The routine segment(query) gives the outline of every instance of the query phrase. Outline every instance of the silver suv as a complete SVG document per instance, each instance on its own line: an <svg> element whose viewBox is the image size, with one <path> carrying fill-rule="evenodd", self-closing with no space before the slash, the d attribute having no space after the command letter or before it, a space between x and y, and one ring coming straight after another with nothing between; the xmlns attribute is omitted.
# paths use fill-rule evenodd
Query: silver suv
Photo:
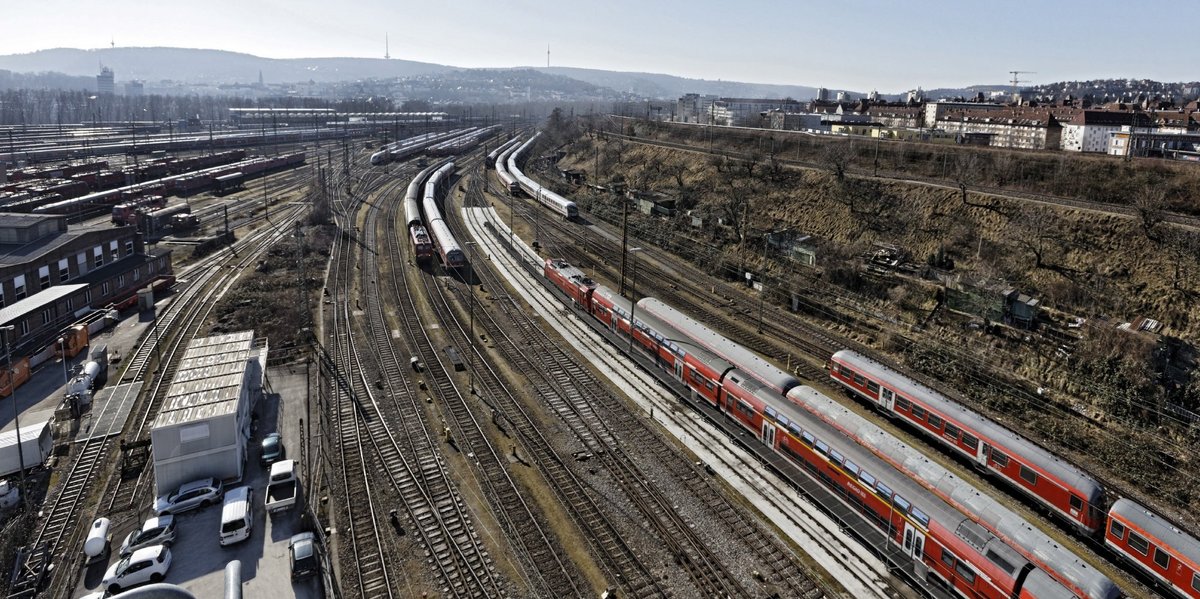
<svg viewBox="0 0 1200 599"><path fill-rule="evenodd" d="M223 496L223 489L221 481L214 478L207 478L183 484L175 493L158 497L152 507L156 515L178 514L198 507L221 503Z"/></svg>

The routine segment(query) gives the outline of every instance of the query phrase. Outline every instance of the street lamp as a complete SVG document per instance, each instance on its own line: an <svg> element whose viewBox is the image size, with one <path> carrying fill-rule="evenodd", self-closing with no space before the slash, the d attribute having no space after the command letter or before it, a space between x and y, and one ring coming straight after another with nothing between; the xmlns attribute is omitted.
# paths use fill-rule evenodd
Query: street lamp
<svg viewBox="0 0 1200 599"><path fill-rule="evenodd" d="M633 260L632 273L632 281L631 294L632 302L630 318L629 341L629 352L632 358L633 349L636 307L637 303L636 291L637 269L636 255ZM644 248L640 247L629 248L628 253L632 254L636 252L639 252Z"/></svg>
<svg viewBox="0 0 1200 599"><path fill-rule="evenodd" d="M67 360L66 338L60 337L58 340L62 353L61 357L63 366L64 380L64 385L69 383Z"/></svg>
<svg viewBox="0 0 1200 599"><path fill-rule="evenodd" d="M20 472L19 487L20 496L24 506L28 509L28 502L26 488L25 464L23 454L23 449L20 435L19 412L18 403L15 393L16 389L15 378L16 374L13 366L11 354L11 336L15 331L15 325L8 325L0 327L3 334L5 356L5 366L7 370L7 380L10 391L10 396L13 402L13 416Z"/></svg>

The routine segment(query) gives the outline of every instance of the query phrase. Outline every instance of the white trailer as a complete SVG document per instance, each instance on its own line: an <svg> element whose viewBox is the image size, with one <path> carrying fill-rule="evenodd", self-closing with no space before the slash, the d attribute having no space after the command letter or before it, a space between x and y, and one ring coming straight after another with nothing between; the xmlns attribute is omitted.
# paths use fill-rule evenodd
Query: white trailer
<svg viewBox="0 0 1200 599"><path fill-rule="evenodd" d="M42 464L47 460L53 449L52 433L49 420L35 424L21 427L19 431L20 443L20 451L17 443L18 431L14 429L0 433L0 477L7 476ZM22 467L21 457L25 465Z"/></svg>

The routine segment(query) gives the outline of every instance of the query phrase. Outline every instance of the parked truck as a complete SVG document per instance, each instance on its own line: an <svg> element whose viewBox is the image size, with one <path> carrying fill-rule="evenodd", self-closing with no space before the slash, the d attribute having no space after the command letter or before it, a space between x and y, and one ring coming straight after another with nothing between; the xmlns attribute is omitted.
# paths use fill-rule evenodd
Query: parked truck
<svg viewBox="0 0 1200 599"><path fill-rule="evenodd" d="M53 449L52 433L48 420L40 423L21 427L19 431L20 443L20 450L17 442L18 430L11 430L0 433L0 478L44 464Z"/></svg>
<svg viewBox="0 0 1200 599"><path fill-rule="evenodd" d="M268 487L265 496L265 506L268 512L272 514L290 509L296 505L299 492L299 482L297 477L295 460L282 460L271 465Z"/></svg>

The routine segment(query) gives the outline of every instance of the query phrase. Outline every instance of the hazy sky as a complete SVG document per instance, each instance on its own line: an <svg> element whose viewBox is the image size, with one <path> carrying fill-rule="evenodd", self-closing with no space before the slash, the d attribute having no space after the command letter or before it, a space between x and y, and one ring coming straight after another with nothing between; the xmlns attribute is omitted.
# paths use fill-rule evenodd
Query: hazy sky
<svg viewBox="0 0 1200 599"><path fill-rule="evenodd" d="M897 92L917 86L928 88L1005 82L1010 70L1038 71L1022 77L1035 83L1074 79L1136 77L1172 81L1200 79L1195 53L1195 6L1188 1L922 0L694 0L690 1L630 0L465 0L421 3L381 0L36 0L8 6L0 23L0 55L56 47L99 48L113 41L119 46L170 46L224 49L270 57L383 56L385 33L389 34L391 57L468 67L544 65L549 43L552 65L666 73L689 77Z"/></svg>

